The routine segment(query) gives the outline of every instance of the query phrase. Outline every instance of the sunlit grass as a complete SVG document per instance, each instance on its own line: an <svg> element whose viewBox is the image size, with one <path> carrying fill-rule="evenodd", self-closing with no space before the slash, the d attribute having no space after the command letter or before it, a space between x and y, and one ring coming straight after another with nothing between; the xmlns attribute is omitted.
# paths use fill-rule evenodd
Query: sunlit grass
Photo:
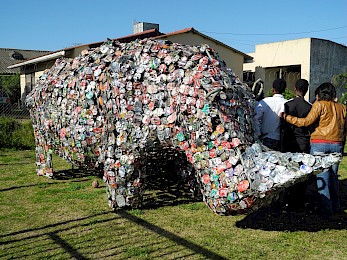
<svg viewBox="0 0 347 260"><path fill-rule="evenodd" d="M203 202L188 202L181 198L175 198L169 194L165 206L147 207L114 212L110 210L107 204L104 184L100 181L100 188L92 188L91 182L97 177L90 175L81 175L71 176L71 166L59 158L53 157L55 171L70 171L63 179L49 179L35 175L35 151L0 151L0 259L20 258L25 259L198 259L347 259L347 220L346 216L347 176L347 161L345 157L340 166L340 177L342 204L345 213L337 216L330 222L324 222L313 213L309 214L277 211L272 208L261 210L253 214L222 217L211 212ZM162 192L158 186L153 198Z"/></svg>

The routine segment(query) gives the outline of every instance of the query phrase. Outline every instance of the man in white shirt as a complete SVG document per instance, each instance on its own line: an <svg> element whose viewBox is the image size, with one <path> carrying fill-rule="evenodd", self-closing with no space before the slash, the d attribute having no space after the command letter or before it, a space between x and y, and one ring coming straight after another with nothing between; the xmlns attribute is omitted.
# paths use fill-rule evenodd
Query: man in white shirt
<svg viewBox="0 0 347 260"><path fill-rule="evenodd" d="M267 97L260 101L259 102L256 108L255 127L256 125L256 134L261 140L264 145L271 149L279 151L280 149L280 142L281 136L280 123L281 125L279 114L284 111L284 104L287 100L282 95L285 90L287 85L285 79L276 79L273 83L273 89L272 87L273 97Z"/></svg>

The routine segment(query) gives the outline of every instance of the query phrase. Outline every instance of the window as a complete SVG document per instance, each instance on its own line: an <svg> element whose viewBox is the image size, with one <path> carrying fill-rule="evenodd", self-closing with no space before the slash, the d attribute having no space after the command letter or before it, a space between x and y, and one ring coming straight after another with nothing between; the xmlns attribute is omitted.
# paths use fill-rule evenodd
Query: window
<svg viewBox="0 0 347 260"><path fill-rule="evenodd" d="M25 77L25 96L29 93L30 93L33 88L35 84L35 73L29 73L31 74L26 74Z"/></svg>

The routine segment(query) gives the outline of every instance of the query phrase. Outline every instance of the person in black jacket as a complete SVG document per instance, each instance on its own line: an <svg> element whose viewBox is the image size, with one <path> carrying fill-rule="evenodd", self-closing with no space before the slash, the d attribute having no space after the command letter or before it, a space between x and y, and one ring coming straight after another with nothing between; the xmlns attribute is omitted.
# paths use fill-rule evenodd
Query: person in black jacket
<svg viewBox="0 0 347 260"><path fill-rule="evenodd" d="M295 152L310 153L310 134L312 129L309 127L297 127L293 125L283 121L282 146L282 152ZM307 80L303 79L298 79L295 84L295 91L296 97L288 101L284 105L285 114L303 118L307 116L311 109L312 105L304 99L305 94L307 93L309 84Z"/></svg>
<svg viewBox="0 0 347 260"><path fill-rule="evenodd" d="M313 127L297 127L293 125L288 123L283 120L282 124L281 143L282 148L282 152L289 152L310 153L310 134ZM303 79L298 79L295 84L295 98L288 101L284 104L284 109L286 114L298 117L303 118L307 116L311 109L312 105L304 99L305 94L307 93L309 84L307 80ZM288 188L284 196L284 202L288 210L293 211L300 209L305 209L306 197L306 192L309 184L312 180L306 180L296 184L292 187Z"/></svg>

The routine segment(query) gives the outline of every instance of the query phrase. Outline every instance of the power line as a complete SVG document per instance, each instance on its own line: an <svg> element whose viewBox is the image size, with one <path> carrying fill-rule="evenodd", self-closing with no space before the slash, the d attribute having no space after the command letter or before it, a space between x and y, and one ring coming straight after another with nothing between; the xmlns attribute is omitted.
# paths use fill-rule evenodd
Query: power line
<svg viewBox="0 0 347 260"><path fill-rule="evenodd" d="M288 35L303 34L307 33L320 32L334 30L344 28L346 28L347 26L340 26L342 27L337 27L328 29L318 30L302 32L298 32L282 33L241 33L223 32L216 32L200 31L204 33L217 34L222 34L239 35L268 35L266 36L273 35Z"/></svg>

